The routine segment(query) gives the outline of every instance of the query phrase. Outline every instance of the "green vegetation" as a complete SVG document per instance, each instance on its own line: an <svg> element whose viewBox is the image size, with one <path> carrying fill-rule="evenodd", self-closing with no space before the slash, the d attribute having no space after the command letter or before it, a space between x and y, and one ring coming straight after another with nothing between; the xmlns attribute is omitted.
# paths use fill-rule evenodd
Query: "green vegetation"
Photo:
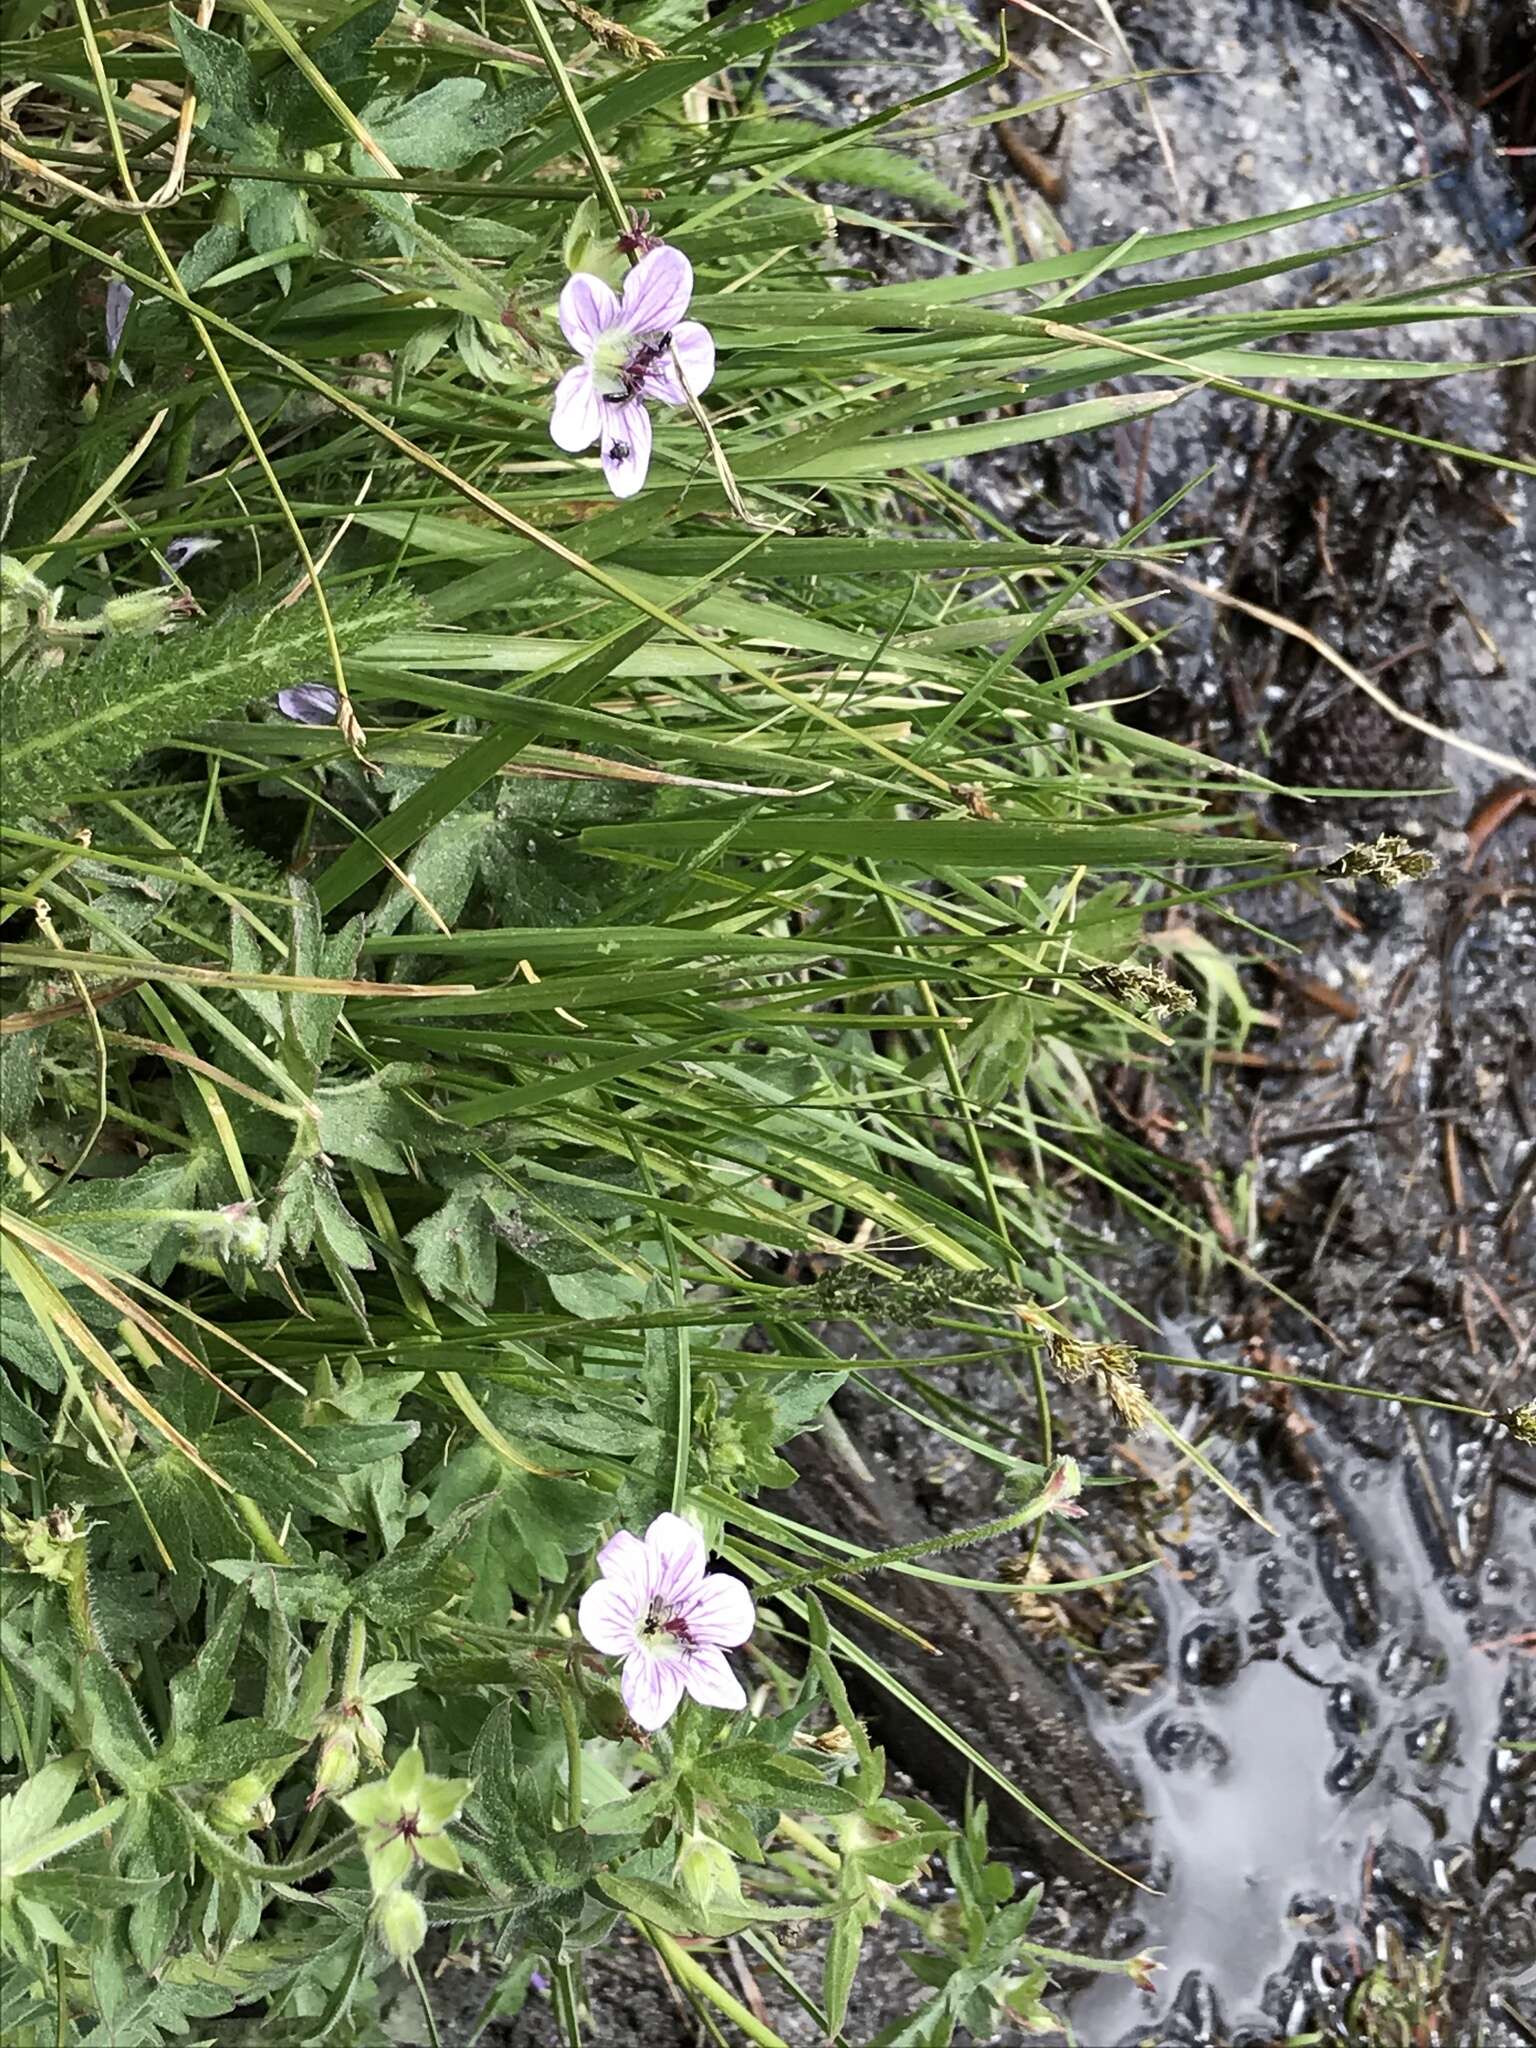
<svg viewBox="0 0 1536 2048"><path fill-rule="evenodd" d="M1242 1021L1231 965L1169 910L1200 907L1291 856L1244 825L1242 778L1121 718L1114 671L1149 633L1103 568L1162 560L1158 513L1105 551L1018 540L965 501L946 464L1115 425L1210 386L1305 410L1320 381L1443 373L1363 351L1363 330L1489 314L1455 290L1309 302L1304 257L1267 257L1263 236L1332 205L907 285L866 286L830 178L883 186L932 218L947 196L908 145L948 108L886 107L845 136L775 114L773 71L846 0L715 13L672 0L605 17L525 0L481 18L245 0L190 15L21 0L10 10L0 286L11 389L4 452L4 1372L0 2035L14 2043L383 2042L381 2003L419 1970L429 1930L495 1951L494 2009L548 1995L570 2042L583 2038L582 1955L627 1922L716 2038L776 2042L716 1952L725 1936L838 2039L867 1927L897 1911L922 1934L905 2044L1043 2019L1065 1956L1039 1947L976 1809L960 1828L897 1796L843 1689L839 1621L867 1569L925 1569L912 1545L874 1561L783 1509L784 1457L850 1372L893 1401L882 1323L924 1322L1018 1380L1011 1431L903 1367L904 1403L1002 1471L1010 1529L1081 1504L1048 1401L1052 1359L1129 1403L1135 1360L1093 1349L1109 1286L1073 1213L1088 1187L1199 1243L1159 1161L1100 1116L1096 1072ZM571 266L622 277L633 208L690 261L719 364L708 390L661 414L644 492L614 504L596 460L551 443L553 384L572 362L554 307ZM685 1511L757 1601L740 1711L690 1701L643 1741L574 1615L605 1539ZM957 1897L920 1912L900 1889L941 1854ZM1237 306L1238 283L1291 270L1293 306ZM823 1935L819 1985L784 1941L807 1918ZM863 1331L852 1361L817 1334L832 1315ZM1052 1803L993 1769L988 1800Z"/></svg>

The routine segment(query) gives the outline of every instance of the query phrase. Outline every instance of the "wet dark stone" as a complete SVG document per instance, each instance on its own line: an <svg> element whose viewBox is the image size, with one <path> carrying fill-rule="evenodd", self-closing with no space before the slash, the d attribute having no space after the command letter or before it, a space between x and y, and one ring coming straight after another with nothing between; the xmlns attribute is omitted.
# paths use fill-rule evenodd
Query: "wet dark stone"
<svg viewBox="0 0 1536 2048"><path fill-rule="evenodd" d="M1454 1755L1456 1740L1456 1722L1453 1714L1437 1714L1404 1731L1404 1749L1413 1762L1434 1766L1442 1764Z"/></svg>
<svg viewBox="0 0 1536 2048"><path fill-rule="evenodd" d="M1183 1979L1170 2012L1170 2041L1191 2044L1191 2048L1218 2048L1226 2033L1220 2007L1215 1995L1199 1972L1191 1972Z"/></svg>
<svg viewBox="0 0 1536 2048"><path fill-rule="evenodd" d="M1339 1733L1345 1735L1363 1734L1374 1718L1370 1698L1361 1685L1346 1681L1332 1687L1329 1694L1328 1715L1330 1725Z"/></svg>
<svg viewBox="0 0 1536 2048"><path fill-rule="evenodd" d="M1246 1624L1246 1635L1249 1655L1252 1660L1269 1659L1278 1655L1286 1633L1286 1623L1284 1615L1271 1608L1265 1608L1248 1616Z"/></svg>
<svg viewBox="0 0 1536 2048"><path fill-rule="evenodd" d="M1241 1670L1243 1655L1242 1639L1235 1618L1227 1618L1199 1623L1186 1632L1179 1649L1179 1670L1189 1683L1207 1689L1217 1689L1229 1685Z"/></svg>
<svg viewBox="0 0 1536 2048"><path fill-rule="evenodd" d="M1337 1904L1331 1897L1322 1893L1299 1893L1291 1900L1286 1916L1294 1923L1316 1933L1331 1933L1337 1924Z"/></svg>
<svg viewBox="0 0 1536 2048"><path fill-rule="evenodd" d="M1374 1779L1380 1760L1380 1752L1351 1742L1341 1749L1326 1773L1325 1780L1328 1790L1341 1799L1347 1799L1357 1794Z"/></svg>
<svg viewBox="0 0 1536 2048"><path fill-rule="evenodd" d="M1149 1754L1160 1769L1170 1772L1199 1771L1209 1773L1219 1772L1230 1761L1226 1746L1217 1733L1192 1717L1170 1713L1157 1716L1147 1730L1146 1741Z"/></svg>

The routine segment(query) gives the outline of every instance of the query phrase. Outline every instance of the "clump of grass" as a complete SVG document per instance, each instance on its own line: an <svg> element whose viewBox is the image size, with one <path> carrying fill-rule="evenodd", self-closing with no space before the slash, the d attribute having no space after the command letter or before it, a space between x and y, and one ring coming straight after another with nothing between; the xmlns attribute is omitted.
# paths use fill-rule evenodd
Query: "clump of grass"
<svg viewBox="0 0 1536 2048"><path fill-rule="evenodd" d="M626 1920L709 2029L776 2041L700 1944L733 1937L838 2039L865 1930L886 1910L918 1918L931 1946L907 2040L1046 2022L1053 1969L983 1832L892 1794L839 1675L843 1640L811 1583L910 1564L911 1545L806 1570L766 1563L754 1495L793 1476L779 1450L818 1418L837 1379L813 1326L837 1315L1002 1330L1036 1357L1038 1462L987 1444L1027 1522L1070 1502L1043 1361L1075 1358L1107 1295L1071 1225L1074 1175L1165 1214L1154 1166L1100 1121L1093 1076L1102 1062L1161 1057L1195 992L1143 953L1144 919L1285 857L1241 825L1242 780L1079 696L1147 636L1099 579L1107 560L1162 560L1155 517L1104 551L999 536L945 479L955 459L1117 424L1211 382L1274 404L1298 336L1469 313L1443 297L1233 313L1216 252L1279 223L1236 223L926 284L842 289L836 214L805 187L818 171L935 198L900 156L901 107L847 139L763 114L750 83L826 4L718 16L665 4L624 22L524 3L468 27L375 4L325 21L255 1L101 33L82 8L22 7L9 53L26 77L0 210L7 345L27 360L6 491L3 1098L6 1615L0 1657L7 2038L150 2045L252 2009L271 2039L382 2041L381 1986L418 1966L430 1928L494 1948L507 2012L542 1970L567 2040L583 2038L581 1956ZM550 442L551 391L568 358L552 309L571 260L623 274L620 230L685 249L721 362L709 392L665 416L645 493L611 504L596 464ZM601 1545L664 1514L687 1514L759 1596L741 1711L698 1704L646 1735L571 1620ZM807 1917L826 1931L818 1991L797 1983L779 1934ZM941 1854L960 1893L954 1912L919 1915L901 1889ZM765 1258L849 1262L804 1289L765 1280ZM1211 311L1159 261L1209 249ZM1148 1420L1129 1366L1105 1382L1126 1422ZM1343 381L1385 366L1341 353L1325 369ZM771 1361L742 1348L770 1320Z"/></svg>

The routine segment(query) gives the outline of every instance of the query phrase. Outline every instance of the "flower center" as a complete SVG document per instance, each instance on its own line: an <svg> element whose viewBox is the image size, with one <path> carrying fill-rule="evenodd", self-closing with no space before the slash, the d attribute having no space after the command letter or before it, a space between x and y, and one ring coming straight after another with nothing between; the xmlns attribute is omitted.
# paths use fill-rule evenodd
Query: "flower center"
<svg viewBox="0 0 1536 2048"><path fill-rule="evenodd" d="M666 355L671 343L671 333L632 334L620 327L603 334L594 346L589 361L594 384L601 395L611 402L622 402L638 395L645 376Z"/></svg>
<svg viewBox="0 0 1536 2048"><path fill-rule="evenodd" d="M621 328L615 328L601 335L592 350L590 365L596 387L605 398L621 398L626 395L625 368L635 347L634 337Z"/></svg>
<svg viewBox="0 0 1536 2048"><path fill-rule="evenodd" d="M640 1645L655 1657L669 1660L688 1654L694 1647L690 1629L685 1619L660 1603L653 1603L638 1631Z"/></svg>

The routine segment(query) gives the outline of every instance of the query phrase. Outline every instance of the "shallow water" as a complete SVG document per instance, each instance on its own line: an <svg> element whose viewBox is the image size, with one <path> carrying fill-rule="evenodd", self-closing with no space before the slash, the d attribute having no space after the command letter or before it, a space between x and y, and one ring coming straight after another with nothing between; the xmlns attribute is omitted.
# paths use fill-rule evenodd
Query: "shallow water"
<svg viewBox="0 0 1536 2048"><path fill-rule="evenodd" d="M1373 1963L1371 1928L1411 1900L1414 1919L1479 1914L1511 1819L1513 1863L1530 1868L1536 1849L1509 1808L1520 1757L1507 1746L1529 1711L1531 1648L1511 1643L1536 1617L1536 1553L1530 1503L1507 1491L1484 1565L1468 1577L1438 1577L1426 1552L1409 1468L1329 1441L1322 1449L1360 1554L1333 1572L1326 1513L1302 1484L1260 1485L1252 1492L1278 1536L1223 1518L1176 1546L1179 1568L1161 1581L1169 1655L1166 1673L1132 1706L1091 1705L1096 1733L1137 1782L1148 1814L1158 1895L1136 1905L1134 1943L1155 1947L1165 1970L1150 1999L1122 1979L1097 1979L1073 2004L1072 2019L1085 2045L1142 2041L1151 2022L1160 2041L1288 2038L1337 2012L1339 1993ZM1515 1952L1488 1980L1519 2012L1536 1991L1536 1954ZM1527 1905L1526 1949L1536 1949Z"/></svg>

